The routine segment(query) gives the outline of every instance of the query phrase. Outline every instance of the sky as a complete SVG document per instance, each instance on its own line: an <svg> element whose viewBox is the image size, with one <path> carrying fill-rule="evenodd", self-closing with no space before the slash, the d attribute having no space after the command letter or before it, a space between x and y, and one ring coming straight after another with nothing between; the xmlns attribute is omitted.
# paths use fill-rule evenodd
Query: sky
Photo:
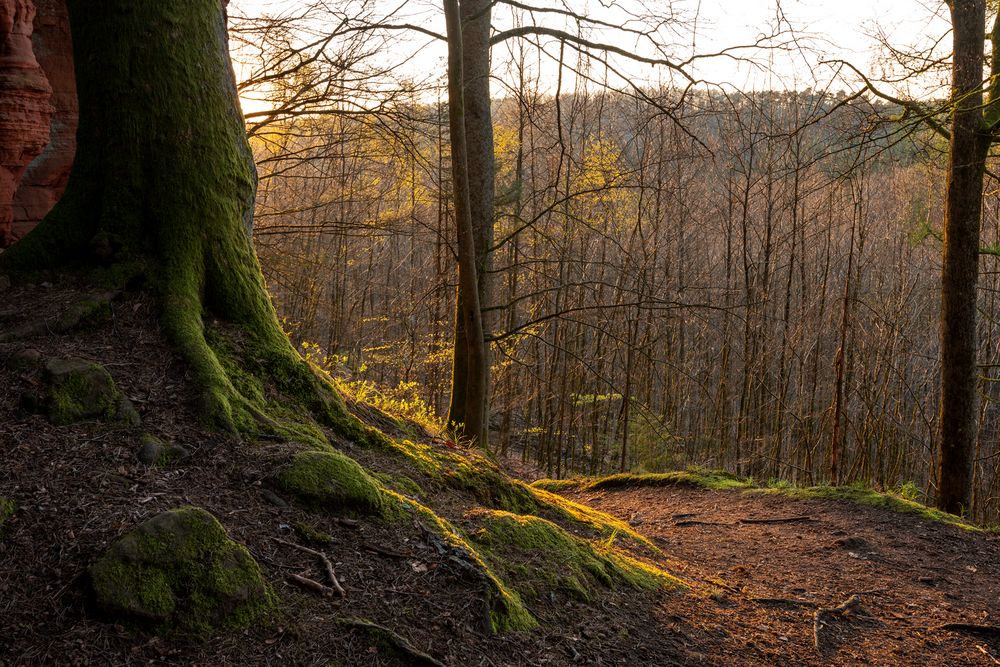
<svg viewBox="0 0 1000 667"><path fill-rule="evenodd" d="M878 45L877 35L906 50L915 45L924 46L945 35L948 28L944 0L780 0L702 0L646 0L651 8L675 7L688 19L684 27L672 31L672 55L676 58L712 53L734 46L751 44L778 24L785 31L780 40L787 45L793 36L796 45L807 49L740 51L738 55L750 57L757 65L749 66L745 60L723 57L698 60L688 69L700 80L742 89L803 89L809 87L837 90L850 88L854 76L833 80L834 65L822 65L823 61L846 60L876 79L885 71L885 50ZM431 72L444 72L444 46L422 37L410 43L420 53L409 62L415 77ZM438 32L444 32L439 0L398 0L394 4L423 25ZM231 0L230 10L250 15L279 12L301 5L293 0ZM624 19L605 7L607 0L576 0L565 5L616 24ZM662 82L662 72L625 63L630 77L647 84ZM910 85L925 93L944 81L940 78ZM502 29L508 19L500 8L494 11L494 23ZM502 69L503 49L494 48L494 69ZM554 84L554 68L542 76ZM551 7L551 0L538 0L534 4ZM399 50L379 57L399 58ZM329 2L334 7L347 7L348 3ZM621 5L628 6L631 0L619 0ZM627 41L615 43L631 48ZM494 95L503 86L494 86Z"/></svg>

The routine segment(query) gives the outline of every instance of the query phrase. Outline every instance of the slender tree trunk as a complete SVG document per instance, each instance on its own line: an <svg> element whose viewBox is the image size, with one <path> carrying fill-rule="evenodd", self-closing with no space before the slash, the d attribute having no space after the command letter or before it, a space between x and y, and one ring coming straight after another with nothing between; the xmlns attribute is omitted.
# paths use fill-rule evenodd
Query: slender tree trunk
<svg viewBox="0 0 1000 667"><path fill-rule="evenodd" d="M494 143L490 93L490 52L491 0L462 0L459 7L462 39L461 54L463 68L464 122L466 137L471 223L477 273L477 294L480 307L490 305L489 277L491 249L493 244L495 172L494 161ZM456 357L469 349L468 336L464 321L460 318L456 320L452 391L448 417L449 422L466 423L465 402L473 360L466 351L464 361ZM459 312L466 308L466 297L460 288L457 296ZM484 412L483 420L488 422L488 394L481 407ZM482 318L484 331L491 329L484 314Z"/></svg>
<svg viewBox="0 0 1000 667"><path fill-rule="evenodd" d="M445 0L444 4L448 36L449 122L450 131L456 226L458 234L459 258L459 293L465 296L460 300L456 320L462 320L466 334L467 376L465 399L465 417L463 433L482 447L487 447L486 397L487 393L488 371L478 287L473 225L472 221L465 118L462 27L457 0Z"/></svg>
<svg viewBox="0 0 1000 667"><path fill-rule="evenodd" d="M941 326L941 449L940 453L938 507L956 514L970 507L973 459L977 430L976 307L980 226L984 174L989 138L984 129L982 112L983 38L985 30L985 0L951 0L950 5L953 28L953 92L954 105L945 202Z"/></svg>

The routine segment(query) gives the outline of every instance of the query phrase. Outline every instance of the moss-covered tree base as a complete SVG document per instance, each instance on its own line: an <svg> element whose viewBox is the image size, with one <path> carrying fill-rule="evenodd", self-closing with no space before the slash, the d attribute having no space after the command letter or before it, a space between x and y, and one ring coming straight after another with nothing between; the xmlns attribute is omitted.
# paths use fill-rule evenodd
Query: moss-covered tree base
<svg viewBox="0 0 1000 667"><path fill-rule="evenodd" d="M332 426L349 421L342 400L322 382L292 348L276 319L249 236L256 183L255 167L246 137L230 61L223 7L219 0L169 0L141 4L126 0L69 0L80 109L77 155L66 192L50 215L20 242L0 256L0 272L17 275L53 269L76 269L112 286L144 285L158 293L162 306L162 326L168 338L191 367L202 392L201 409L207 421L230 431L272 430L274 423L256 397L245 395L210 343L207 330L216 319L232 324L246 335L240 351L260 373Z"/></svg>

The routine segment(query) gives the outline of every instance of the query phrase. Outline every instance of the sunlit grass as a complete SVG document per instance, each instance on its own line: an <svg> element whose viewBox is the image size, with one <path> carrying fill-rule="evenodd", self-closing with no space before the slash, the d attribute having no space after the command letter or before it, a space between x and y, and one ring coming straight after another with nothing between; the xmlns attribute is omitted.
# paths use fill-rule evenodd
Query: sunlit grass
<svg viewBox="0 0 1000 667"><path fill-rule="evenodd" d="M545 479L534 482L533 487L557 493L564 490L598 490L603 489L681 486L695 487L715 490L748 489L754 484L749 478L743 478L723 471L697 467L693 467L686 470L663 473L624 473L596 478L578 478L566 480L553 480Z"/></svg>
<svg viewBox="0 0 1000 667"><path fill-rule="evenodd" d="M842 501L914 515L925 520L941 522L974 532L986 530L960 517L917 502L918 494L913 484L906 484L895 490L879 491L860 485L799 487L783 480L773 480L760 485L753 480L722 471L698 467L693 467L686 470L663 473L623 473L603 477L560 480L543 479L532 483L532 487L552 493L568 491L593 491L605 489L627 489L683 486L720 491L735 490L744 492L783 496L792 498Z"/></svg>

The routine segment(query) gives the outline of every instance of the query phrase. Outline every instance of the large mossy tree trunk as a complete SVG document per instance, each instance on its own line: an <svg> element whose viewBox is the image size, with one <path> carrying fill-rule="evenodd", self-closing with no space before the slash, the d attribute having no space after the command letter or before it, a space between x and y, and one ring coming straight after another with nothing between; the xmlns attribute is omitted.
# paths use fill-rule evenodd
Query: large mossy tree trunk
<svg viewBox="0 0 1000 667"><path fill-rule="evenodd" d="M12 273L50 268L96 268L107 277L142 277L162 298L164 332L191 365L204 392L206 415L220 427L243 430L268 419L236 388L206 338L206 315L233 323L246 333L255 363L287 392L309 397L332 421L344 417L343 403L325 388L293 349L277 321L249 235L257 179L239 105L228 47L224 12L220 0L69 0L80 111L77 154L66 193L47 218L20 242L0 256L0 270Z"/></svg>

